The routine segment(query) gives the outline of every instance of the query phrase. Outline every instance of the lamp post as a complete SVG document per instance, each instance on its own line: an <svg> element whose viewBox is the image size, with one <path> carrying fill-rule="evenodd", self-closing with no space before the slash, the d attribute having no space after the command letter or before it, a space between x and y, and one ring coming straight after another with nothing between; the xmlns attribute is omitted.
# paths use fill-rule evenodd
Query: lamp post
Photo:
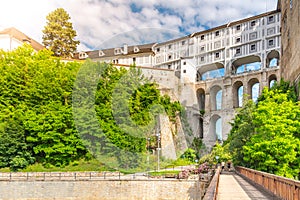
<svg viewBox="0 0 300 200"><path fill-rule="evenodd" d="M160 119L158 114L157 116L157 121L156 119L157 123L156 129L157 145L157 171L160 171L160 149L161 151L160 144L160 139L161 141L160 135L161 137L160 132Z"/></svg>

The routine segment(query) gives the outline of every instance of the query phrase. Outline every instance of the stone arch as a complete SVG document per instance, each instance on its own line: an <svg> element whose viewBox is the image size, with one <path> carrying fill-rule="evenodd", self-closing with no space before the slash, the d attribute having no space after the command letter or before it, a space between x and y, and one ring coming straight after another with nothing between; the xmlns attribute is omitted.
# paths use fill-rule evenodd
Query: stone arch
<svg viewBox="0 0 300 200"><path fill-rule="evenodd" d="M266 66L267 68L276 67L279 65L280 58L280 54L277 50L273 50L271 51L267 54L266 61Z"/></svg>
<svg viewBox="0 0 300 200"><path fill-rule="evenodd" d="M275 74L271 74L268 78L268 87L270 88L275 84L273 83L277 82L277 76Z"/></svg>
<svg viewBox="0 0 300 200"><path fill-rule="evenodd" d="M199 67L198 66L197 73L197 81L212 79L217 78L223 77L225 73L225 69L224 64L220 63L210 63L212 64L203 65Z"/></svg>
<svg viewBox="0 0 300 200"><path fill-rule="evenodd" d="M205 109L205 90L203 88L199 88L197 91L197 97L199 108L200 111L204 111Z"/></svg>
<svg viewBox="0 0 300 200"><path fill-rule="evenodd" d="M248 86L247 84L249 98L253 100L254 101L256 101L258 96L259 96L260 90L260 83L258 79L257 78L253 78L248 81Z"/></svg>
<svg viewBox="0 0 300 200"><path fill-rule="evenodd" d="M223 109L222 108L222 98L223 100L222 95L223 97L222 93L222 89L219 85L215 85L210 88L210 93L211 109L212 111L219 110Z"/></svg>
<svg viewBox="0 0 300 200"><path fill-rule="evenodd" d="M238 74L247 72L251 71L255 71L261 69L261 60L260 56L255 55L252 55L248 56L240 58L237 59L232 62L232 74Z"/></svg>
<svg viewBox="0 0 300 200"><path fill-rule="evenodd" d="M233 84L232 88L233 92L232 90L233 97L232 95L233 103L233 107L235 108L242 107L243 99L244 87L242 81L237 81Z"/></svg>
<svg viewBox="0 0 300 200"><path fill-rule="evenodd" d="M211 140L215 141L217 140L222 141L223 137L222 139L222 120L221 116L220 116L216 114L212 116L210 120L209 135Z"/></svg>

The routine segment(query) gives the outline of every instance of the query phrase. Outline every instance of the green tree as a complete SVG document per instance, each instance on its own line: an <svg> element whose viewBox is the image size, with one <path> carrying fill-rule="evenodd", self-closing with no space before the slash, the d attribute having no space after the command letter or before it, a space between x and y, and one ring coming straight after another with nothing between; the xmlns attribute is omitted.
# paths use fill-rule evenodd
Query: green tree
<svg viewBox="0 0 300 200"><path fill-rule="evenodd" d="M43 31L44 35L43 36L43 43L47 49L49 49L53 52L55 56L58 56L67 58L72 57L72 54L76 52L77 46L80 42L74 39L77 35L76 31L73 28L72 24L69 20L71 19L68 13L62 8L58 8L52 12L46 17L47 21L47 23Z"/></svg>
<svg viewBox="0 0 300 200"><path fill-rule="evenodd" d="M2 75L0 78L0 114L0 167L9 167L13 170L23 168L35 161L47 164L51 164L59 166L63 166L74 160L85 157L87 153L86 147L84 147L75 127L72 114L72 93L74 81L80 64L73 62L66 63L60 62L59 58L51 57L52 53L48 50L43 50L36 53L29 45L25 45L13 51L9 52L0 51L0 72Z"/></svg>
<svg viewBox="0 0 300 200"><path fill-rule="evenodd" d="M270 90L265 89L262 95L266 98L262 101L258 102L257 108L253 114L253 122L255 126L255 134L246 143L243 147L244 159L248 166L255 169L272 173L282 176L299 179L300 159L299 149L300 143L300 137L299 133L300 127L300 106L288 98L289 94L274 90Z"/></svg>

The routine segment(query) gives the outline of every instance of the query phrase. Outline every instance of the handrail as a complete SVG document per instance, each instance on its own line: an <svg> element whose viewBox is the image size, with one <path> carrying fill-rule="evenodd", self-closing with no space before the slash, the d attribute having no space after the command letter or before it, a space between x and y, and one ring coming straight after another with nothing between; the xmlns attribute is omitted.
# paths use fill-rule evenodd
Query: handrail
<svg viewBox="0 0 300 200"><path fill-rule="evenodd" d="M236 172L245 177L249 179L255 183L261 186L265 189L277 196L285 200L300 200L300 181L298 181L282 177L264 172L258 171L251 169L243 167L235 167Z"/></svg>
<svg viewBox="0 0 300 200"><path fill-rule="evenodd" d="M220 172L221 170L219 166L216 170L215 174L210 183L203 198L203 200L215 200L217 199L217 195L218 191L219 181Z"/></svg>

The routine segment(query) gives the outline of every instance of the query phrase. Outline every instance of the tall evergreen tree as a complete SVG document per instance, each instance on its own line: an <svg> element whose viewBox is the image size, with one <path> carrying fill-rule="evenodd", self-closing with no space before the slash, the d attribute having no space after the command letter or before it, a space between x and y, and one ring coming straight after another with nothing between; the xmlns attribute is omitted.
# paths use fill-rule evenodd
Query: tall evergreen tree
<svg viewBox="0 0 300 200"><path fill-rule="evenodd" d="M76 31L73 28L72 23L68 20L70 20L70 16L63 8L59 8L49 14L46 18L47 19L47 23L43 31L44 35L43 36L43 42L44 46L54 52L54 55L57 56L68 58L72 56L72 53L76 52L77 46L80 42L74 39L77 35Z"/></svg>

